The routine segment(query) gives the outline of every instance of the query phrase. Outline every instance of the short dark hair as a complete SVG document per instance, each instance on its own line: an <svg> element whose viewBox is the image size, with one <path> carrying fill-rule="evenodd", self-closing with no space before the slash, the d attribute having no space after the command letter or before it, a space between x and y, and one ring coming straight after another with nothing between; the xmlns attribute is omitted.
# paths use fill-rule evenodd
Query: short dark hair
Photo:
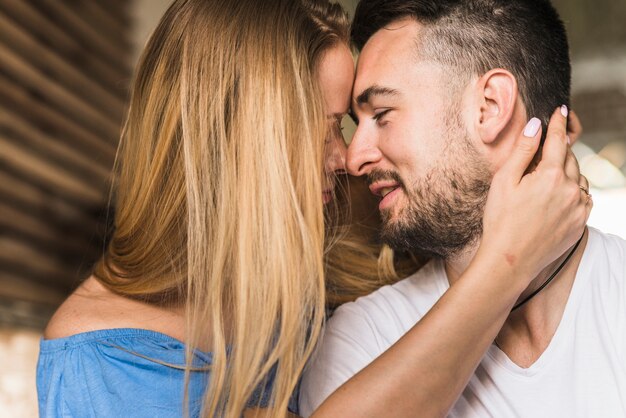
<svg viewBox="0 0 626 418"><path fill-rule="evenodd" d="M393 22L405 18L413 18L424 27L418 43L419 56L452 67L458 74L481 75L495 68L503 68L509 71L516 77L520 93L529 117L536 116L547 122L556 107L570 102L571 72L568 42L564 25L549 0L361 0L357 7L351 31L352 41L360 51L368 40L378 31Z"/></svg>

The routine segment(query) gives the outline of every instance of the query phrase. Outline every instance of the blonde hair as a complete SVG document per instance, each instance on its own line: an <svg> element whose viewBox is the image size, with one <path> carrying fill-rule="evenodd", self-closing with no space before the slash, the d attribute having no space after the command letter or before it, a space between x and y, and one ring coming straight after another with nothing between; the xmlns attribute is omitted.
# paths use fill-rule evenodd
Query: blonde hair
<svg viewBox="0 0 626 418"><path fill-rule="evenodd" d="M209 330L213 359L210 382L204 401L203 416L239 417L253 391L274 367L275 381L272 391L273 416L282 416L305 363L318 339L324 318L324 219L322 201L323 142L328 128L315 70L324 52L334 45L348 42L348 20L340 7L321 0L294 1L290 0L178 0L168 9L144 50L135 77L128 115L119 146L115 184L115 228L102 260L96 266L94 274L104 286L121 295L158 304L184 305L189 333L187 343L188 377L193 349L206 342L203 330Z"/></svg>
<svg viewBox="0 0 626 418"><path fill-rule="evenodd" d="M400 279L413 273L423 265L426 261L410 253L397 254L390 247L379 242L379 233L381 226L380 215L377 208L378 200L370 193L364 178L349 177L342 180L339 184L340 191L334 204L327 213L326 235L325 274L327 310L331 311L340 305L369 294L383 286L395 283Z"/></svg>

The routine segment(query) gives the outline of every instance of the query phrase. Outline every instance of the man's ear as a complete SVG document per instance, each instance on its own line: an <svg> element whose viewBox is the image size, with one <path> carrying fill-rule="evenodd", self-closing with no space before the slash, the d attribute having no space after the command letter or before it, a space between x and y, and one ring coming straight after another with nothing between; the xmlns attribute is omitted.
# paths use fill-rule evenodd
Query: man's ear
<svg viewBox="0 0 626 418"><path fill-rule="evenodd" d="M475 123L476 129L483 143L488 144L492 144L506 128L513 117L518 96L518 88L516 79L509 71L502 69L494 69L481 76L476 85L476 102L477 110Z"/></svg>

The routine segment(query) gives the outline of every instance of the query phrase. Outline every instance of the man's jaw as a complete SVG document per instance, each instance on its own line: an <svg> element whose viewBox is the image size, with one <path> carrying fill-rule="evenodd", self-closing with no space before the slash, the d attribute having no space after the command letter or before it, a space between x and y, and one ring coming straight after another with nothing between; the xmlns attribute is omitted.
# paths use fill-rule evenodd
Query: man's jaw
<svg viewBox="0 0 626 418"><path fill-rule="evenodd" d="M444 258L445 268L450 285L454 284L461 276L469 266L469 265L477 253L480 243L480 237L479 237L462 249Z"/></svg>
<svg viewBox="0 0 626 418"><path fill-rule="evenodd" d="M448 200L434 199L426 192L426 197L416 191L409 194L405 191L402 199L403 187L398 187L396 192L389 193L385 198L394 200L386 210L381 210L382 224L381 239L393 248L400 251L410 251L428 258L439 258L452 265L456 271L464 271L472 258L479 243L482 233L481 227L475 226L474 217L471 213L453 211ZM399 198L394 198L393 193L398 193ZM428 191L428 187L422 188L422 192ZM383 209L386 202L380 202Z"/></svg>

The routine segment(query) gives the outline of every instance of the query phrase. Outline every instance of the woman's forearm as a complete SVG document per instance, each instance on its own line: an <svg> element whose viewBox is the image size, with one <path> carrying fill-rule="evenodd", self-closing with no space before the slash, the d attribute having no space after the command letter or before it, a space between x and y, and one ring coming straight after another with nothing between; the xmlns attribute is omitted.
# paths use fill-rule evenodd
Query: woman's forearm
<svg viewBox="0 0 626 418"><path fill-rule="evenodd" d="M496 260L492 257L483 257L479 254L464 273L423 318L387 351L333 393L312 416L316 418L331 417L437 417L445 415L460 395L486 351L492 343L514 304L528 281L526 277L515 277L529 274L521 270L516 272L502 260Z"/></svg>

